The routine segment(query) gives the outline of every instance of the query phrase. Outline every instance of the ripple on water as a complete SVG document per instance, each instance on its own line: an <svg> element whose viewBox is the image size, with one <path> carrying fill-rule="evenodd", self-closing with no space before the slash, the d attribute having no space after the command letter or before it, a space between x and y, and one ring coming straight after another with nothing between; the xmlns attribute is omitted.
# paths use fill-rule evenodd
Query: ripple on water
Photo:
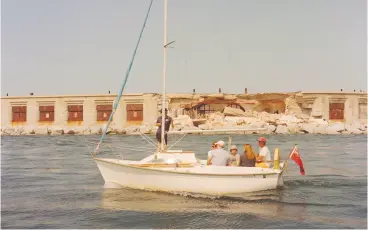
<svg viewBox="0 0 368 230"><path fill-rule="evenodd" d="M367 200L367 136L362 136L284 135L267 136L270 148L280 147L281 157L285 158L294 144L298 143L307 174L301 177L297 166L291 162L285 177L285 187L281 189L221 197L211 197L195 194L183 193L175 194L134 190L124 188L114 189L104 188L104 183L95 163L90 157L85 145L86 137L81 136L39 137L2 137L1 149L2 153L2 228L9 228L366 228ZM210 144L213 140L226 139L225 135L213 136L202 136L192 135L185 138L176 148L185 149L194 148L199 158L205 158ZM106 141L120 146L141 143L141 147L151 147L138 136L107 136ZM234 135L233 144L255 143L257 135ZM148 155L144 152L124 152L124 156L137 160ZM99 136L88 136L93 141L98 141ZM104 153L111 153L111 148L105 148Z"/></svg>

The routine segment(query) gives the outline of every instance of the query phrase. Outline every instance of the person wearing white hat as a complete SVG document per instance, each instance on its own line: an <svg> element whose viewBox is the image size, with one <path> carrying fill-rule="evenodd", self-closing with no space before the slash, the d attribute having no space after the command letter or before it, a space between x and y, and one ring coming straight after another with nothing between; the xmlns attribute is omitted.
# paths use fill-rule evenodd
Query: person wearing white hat
<svg viewBox="0 0 368 230"><path fill-rule="evenodd" d="M229 153L225 150L224 149L224 145L225 145L224 141L220 141L222 140L215 142L216 149L211 150L209 153L208 159L207 162L208 165L223 166L228 166L229 164Z"/></svg>
<svg viewBox="0 0 368 230"><path fill-rule="evenodd" d="M256 140L258 141L259 149L259 155L256 159L256 167L269 168L270 166L269 162L271 161L271 154L269 149L266 145L267 139L264 137L260 137Z"/></svg>
<svg viewBox="0 0 368 230"><path fill-rule="evenodd" d="M237 152L238 150L236 145L232 145L230 149L230 156L229 154L230 161L229 165L232 166L239 166L240 158L240 156L238 152Z"/></svg>

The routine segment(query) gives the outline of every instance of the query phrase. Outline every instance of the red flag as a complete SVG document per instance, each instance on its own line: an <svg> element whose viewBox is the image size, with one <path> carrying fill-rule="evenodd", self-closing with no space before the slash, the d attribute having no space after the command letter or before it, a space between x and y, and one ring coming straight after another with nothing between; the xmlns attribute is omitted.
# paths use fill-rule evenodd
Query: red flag
<svg viewBox="0 0 368 230"><path fill-rule="evenodd" d="M305 175L305 172L302 160L300 156L299 151L296 145L295 146L289 155L289 158L293 160L300 168L300 173L303 175Z"/></svg>

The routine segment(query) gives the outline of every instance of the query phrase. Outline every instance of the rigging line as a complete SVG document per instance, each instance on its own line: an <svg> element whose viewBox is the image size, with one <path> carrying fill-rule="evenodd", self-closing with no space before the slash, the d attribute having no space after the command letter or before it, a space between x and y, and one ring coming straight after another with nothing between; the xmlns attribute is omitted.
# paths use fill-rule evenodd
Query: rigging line
<svg viewBox="0 0 368 230"><path fill-rule="evenodd" d="M155 147L155 143L148 137L147 138L145 134L140 134L142 138L143 138L150 144Z"/></svg>
<svg viewBox="0 0 368 230"><path fill-rule="evenodd" d="M167 149L171 149L173 147L179 142L186 136L188 135L186 134L184 135L182 136L184 137L182 137L172 145Z"/></svg>
<svg viewBox="0 0 368 230"><path fill-rule="evenodd" d="M133 55L124 79L123 83L116 100L114 104L114 106L113 110L110 115L108 122L106 125L104 132L101 137L100 140L100 141L96 148L94 152L94 155L96 155L99 149L99 147L103 140L105 135L106 135L109 125L115 112L118 105L123 91L127 82L135 57L138 47L140 43L143 32L145 28L146 24L151 8L153 1L154 0L151 0L150 3L144 22L139 36L138 41L135 48Z"/></svg>

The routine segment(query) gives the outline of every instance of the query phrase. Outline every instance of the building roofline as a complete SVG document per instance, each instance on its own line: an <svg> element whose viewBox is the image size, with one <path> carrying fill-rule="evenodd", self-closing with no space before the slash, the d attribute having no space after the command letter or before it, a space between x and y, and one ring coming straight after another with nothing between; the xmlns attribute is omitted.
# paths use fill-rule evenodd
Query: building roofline
<svg viewBox="0 0 368 230"><path fill-rule="evenodd" d="M90 97L117 97L117 94L81 94L79 95L39 95L41 96L36 95L18 96L1 96L1 99L22 99L41 98L71 98ZM141 96L149 94L150 93L137 93L135 94L122 94L123 98L125 96Z"/></svg>
<svg viewBox="0 0 368 230"><path fill-rule="evenodd" d="M249 96L251 97L263 95L278 95L305 94L322 94L326 95L330 94L355 95L367 95L367 92L360 92L338 91L298 91L296 92L274 92L252 93L245 94L233 93L226 93L218 94L224 96L228 95L241 96L239 97L245 96ZM60 95L37 95L15 96L1 96L0 99L20 99L43 98L63 98L98 97L117 97L117 93L112 94L82 94ZM167 93L167 97L179 98L184 97L182 98L187 98L192 96L201 97L211 95L216 95L216 93L186 93L188 94L182 93ZM129 94L123 94L122 97L131 96L157 95L161 95L161 93L131 93Z"/></svg>
<svg viewBox="0 0 368 230"><path fill-rule="evenodd" d="M302 94L335 94L352 95L367 95L367 92L361 92L345 91L326 91L328 92L324 91L301 91Z"/></svg>

